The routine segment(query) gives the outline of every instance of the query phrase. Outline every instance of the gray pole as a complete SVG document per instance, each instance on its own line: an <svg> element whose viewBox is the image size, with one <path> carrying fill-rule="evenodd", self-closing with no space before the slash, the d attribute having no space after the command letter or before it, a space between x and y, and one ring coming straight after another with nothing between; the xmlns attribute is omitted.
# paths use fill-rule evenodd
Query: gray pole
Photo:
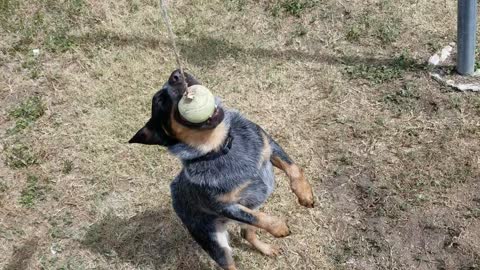
<svg viewBox="0 0 480 270"><path fill-rule="evenodd" d="M458 45L457 50L457 71L462 75L470 75L474 73L475 59L476 30L477 18L477 0L458 0L457 42Z"/></svg>

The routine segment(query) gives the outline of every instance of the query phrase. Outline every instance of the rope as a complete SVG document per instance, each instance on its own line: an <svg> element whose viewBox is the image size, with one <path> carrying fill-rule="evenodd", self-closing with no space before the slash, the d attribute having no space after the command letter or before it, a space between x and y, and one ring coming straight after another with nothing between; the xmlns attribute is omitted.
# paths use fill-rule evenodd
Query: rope
<svg viewBox="0 0 480 270"><path fill-rule="evenodd" d="M179 68L184 83L185 89L188 89L188 87L185 76L183 70L179 53L176 44L176 37L173 31L172 26L170 19L168 15L168 9L167 5L166 0L160 0L161 7L162 11L162 16L165 23L167 27L171 41L172 46L175 56L178 68ZM186 96L190 98L188 91L185 91Z"/></svg>

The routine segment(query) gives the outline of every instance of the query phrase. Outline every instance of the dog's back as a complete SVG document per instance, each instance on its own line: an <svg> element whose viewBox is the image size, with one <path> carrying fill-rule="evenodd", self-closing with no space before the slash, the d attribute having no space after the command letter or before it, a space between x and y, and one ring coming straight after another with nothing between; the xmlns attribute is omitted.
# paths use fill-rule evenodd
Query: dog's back
<svg viewBox="0 0 480 270"><path fill-rule="evenodd" d="M225 114L225 124L228 131L227 142L215 157L204 155L197 150L184 144L178 144L170 148L171 152L180 157L184 165L183 169L171 185L173 201L177 204L183 204L178 211L200 212L201 213L216 210L218 204L238 202L251 209L258 208L272 192L274 187L274 176L271 162L267 157L270 147L267 137L257 125L244 118L237 112L228 110Z"/></svg>

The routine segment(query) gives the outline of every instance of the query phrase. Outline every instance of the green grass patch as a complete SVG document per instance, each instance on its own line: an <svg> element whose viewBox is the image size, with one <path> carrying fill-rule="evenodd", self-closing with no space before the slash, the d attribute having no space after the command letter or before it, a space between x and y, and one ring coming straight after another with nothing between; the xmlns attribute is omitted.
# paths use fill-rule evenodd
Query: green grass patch
<svg viewBox="0 0 480 270"><path fill-rule="evenodd" d="M391 93L388 93L383 96L382 101L388 105L394 111L398 113L405 111L411 111L415 106L418 99L419 101L420 96L416 89L415 85L406 84L398 90Z"/></svg>
<svg viewBox="0 0 480 270"><path fill-rule="evenodd" d="M384 44L389 44L393 42L397 39L400 34L400 30L399 26L401 25L401 21L395 18L388 18L388 19L382 22L378 23L374 25L375 29L374 30L374 36Z"/></svg>
<svg viewBox="0 0 480 270"><path fill-rule="evenodd" d="M361 36L363 35L364 29L361 28L357 25L352 25L348 30L346 36L347 40L351 42L357 42L359 41Z"/></svg>
<svg viewBox="0 0 480 270"><path fill-rule="evenodd" d="M27 178L27 184L25 188L21 191L21 195L19 201L20 204L25 207L30 208L34 206L36 202L40 201L40 200L44 199L45 195L45 186L40 185L39 183L39 179L37 176L33 175L28 175Z"/></svg>
<svg viewBox="0 0 480 270"><path fill-rule="evenodd" d="M45 47L46 45L47 49L54 53L59 52L65 52L70 50L75 47L76 44L74 38L70 35L68 33L68 28L64 27L61 27L56 29L48 34L45 43Z"/></svg>
<svg viewBox="0 0 480 270"><path fill-rule="evenodd" d="M70 0L60 1L48 0L28 2L24 1L0 0L0 26L9 32L16 33L16 39L12 40L11 47L8 49L13 52L27 52L31 50L34 43L37 48L42 48L55 53L62 53L70 50L76 46L75 40L71 35L70 31L86 23L92 23L93 19L84 0ZM30 6L35 7L35 12L29 13Z"/></svg>
<svg viewBox="0 0 480 270"><path fill-rule="evenodd" d="M18 1L16 0L0 0L0 21L1 25L2 25L7 22L9 17L14 14L15 11L18 7Z"/></svg>
<svg viewBox="0 0 480 270"><path fill-rule="evenodd" d="M15 126L8 131L9 134L19 133L18 132L24 129L33 123L44 114L45 110L45 106L39 96L33 96L28 98L20 104L15 108L9 112L9 118L16 120Z"/></svg>
<svg viewBox="0 0 480 270"><path fill-rule="evenodd" d="M376 14L380 11L367 10L360 14L359 14L357 18L351 21L350 26L347 27L345 37L350 42L359 42L363 38L370 37L379 40L382 45L387 45L397 40L401 33L402 20L395 14L391 11L381 16L371 14Z"/></svg>
<svg viewBox="0 0 480 270"><path fill-rule="evenodd" d="M379 84L394 80L402 77L406 71L420 70L424 68L424 65L416 62L417 61L404 53L399 56L389 61L385 61L384 63L379 63L375 59L368 62L361 62L354 60L346 59L347 65L348 65L345 69L345 73L352 79L363 79L375 84Z"/></svg>
<svg viewBox="0 0 480 270"><path fill-rule="evenodd" d="M318 2L319 1L313 0L282 0L284 1L279 1L274 4L270 9L272 15L276 17L283 13L287 14L291 16L300 17L307 10L315 6Z"/></svg>
<svg viewBox="0 0 480 270"><path fill-rule="evenodd" d="M38 158L28 146L22 143L17 142L9 146L5 145L4 149L5 163L11 168L15 169L27 167L38 163Z"/></svg>

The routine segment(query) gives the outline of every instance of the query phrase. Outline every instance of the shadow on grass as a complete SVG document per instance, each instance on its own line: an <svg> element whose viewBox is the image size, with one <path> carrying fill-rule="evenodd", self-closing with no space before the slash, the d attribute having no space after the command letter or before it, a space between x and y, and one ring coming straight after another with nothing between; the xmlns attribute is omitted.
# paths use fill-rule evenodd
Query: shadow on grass
<svg viewBox="0 0 480 270"><path fill-rule="evenodd" d="M418 71L425 70L427 64L418 61L403 54L391 57L392 58L369 57L353 55L340 55L326 54L317 52L308 52L291 49L283 50L266 49L261 47L253 48L245 48L231 42L221 39L204 36L199 36L190 41L181 40L179 43L182 55L190 62L196 65L203 66L210 66L216 64L222 59L231 58L242 61L258 61L262 59L277 59L286 61L317 62L326 64L337 65L357 66L359 65L375 67L383 67L387 69L402 69L410 71Z"/></svg>
<svg viewBox="0 0 480 270"><path fill-rule="evenodd" d="M161 40L158 38L145 36L125 34L110 31L102 30L101 31L89 32L85 33L81 35L72 35L68 38L72 40L75 44L83 48L91 48L112 46L117 47L123 47L134 46L155 49L165 46L169 46L168 40Z"/></svg>
<svg viewBox="0 0 480 270"><path fill-rule="evenodd" d="M141 265L153 267L156 269L209 269L204 265L202 265L196 252L200 249L193 241L187 232L180 223L171 209L147 210L130 218L122 218L111 215L106 216L104 219L90 227L82 243L84 245L91 250L99 253L108 258L113 258L128 262L136 265Z"/></svg>
<svg viewBox="0 0 480 270"><path fill-rule="evenodd" d="M315 62L333 65L345 66L350 77L355 78L364 78L380 82L401 77L403 71L418 72L426 70L426 64L410 57L404 53L390 57L374 57L359 55L338 55L321 53L317 51L313 52L300 51L294 49L278 50L259 47L248 48L221 38L216 38L208 36L200 36L192 35L188 40L180 37L177 41L180 52L182 57L192 64L203 67L211 67L217 64L224 59L232 58L240 62L248 63L254 61L262 61L262 59L275 59L285 61ZM100 31L72 37L75 43L81 47L88 48L92 48L100 46L114 46L118 47L133 46L155 49L162 47L170 47L170 41L153 37L149 37L129 35L106 31Z"/></svg>

